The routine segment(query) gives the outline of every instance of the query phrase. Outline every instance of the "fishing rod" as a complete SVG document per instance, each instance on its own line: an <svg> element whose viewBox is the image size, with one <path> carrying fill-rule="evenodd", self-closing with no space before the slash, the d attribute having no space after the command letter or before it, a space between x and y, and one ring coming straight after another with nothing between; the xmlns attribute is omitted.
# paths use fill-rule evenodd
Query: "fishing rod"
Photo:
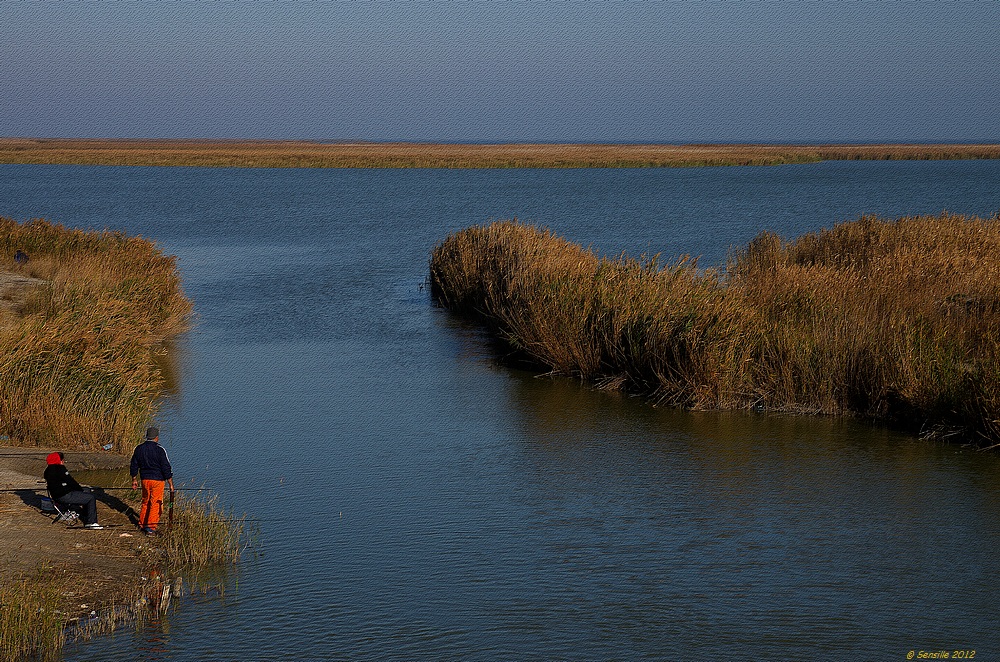
<svg viewBox="0 0 1000 662"><path fill-rule="evenodd" d="M110 487L90 486L91 489L107 491L117 491L126 490L139 491L139 487L134 488L130 487ZM211 491L213 488L185 488L176 488L172 491Z"/></svg>
<svg viewBox="0 0 1000 662"><path fill-rule="evenodd" d="M254 523L259 522L276 521L272 519L252 518L228 518L220 521L231 522L250 522ZM43 488L13 488L11 489L0 489L0 493L11 493L27 491L37 491ZM179 490L206 490L210 488L176 488ZM130 488L107 488L110 489L118 490L125 489L132 489ZM95 488L98 489L105 489L103 488Z"/></svg>
<svg viewBox="0 0 1000 662"><path fill-rule="evenodd" d="M36 457L43 458L53 452L59 452L57 451L35 451L33 452L28 452L6 453L0 452L0 458L5 457ZM81 450L77 451L63 451L66 455L75 454L88 454L98 453L98 451L88 450ZM109 446L101 447L106 451L110 451L112 446L108 445Z"/></svg>
<svg viewBox="0 0 1000 662"><path fill-rule="evenodd" d="M13 457L34 457L43 458L50 454L50 452L42 451L37 452L13 453L4 453L0 452L0 458Z"/></svg>
<svg viewBox="0 0 1000 662"><path fill-rule="evenodd" d="M140 487L114 487L92 486L82 486L105 491L140 490ZM209 491L213 488L185 488L173 488L177 491ZM46 481L42 480L39 480L35 483L44 485Z"/></svg>

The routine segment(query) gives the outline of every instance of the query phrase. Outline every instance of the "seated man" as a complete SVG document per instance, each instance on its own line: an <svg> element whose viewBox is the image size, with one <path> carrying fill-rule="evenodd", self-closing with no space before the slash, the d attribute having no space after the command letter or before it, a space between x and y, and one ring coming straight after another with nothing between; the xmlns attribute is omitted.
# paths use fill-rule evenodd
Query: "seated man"
<svg viewBox="0 0 1000 662"><path fill-rule="evenodd" d="M85 528L95 530L104 529L97 522L96 498L94 494L84 489L71 475L63 463L64 455L60 452L52 452L47 457L47 467L44 473L50 495L59 504L76 510L81 513L81 517Z"/></svg>

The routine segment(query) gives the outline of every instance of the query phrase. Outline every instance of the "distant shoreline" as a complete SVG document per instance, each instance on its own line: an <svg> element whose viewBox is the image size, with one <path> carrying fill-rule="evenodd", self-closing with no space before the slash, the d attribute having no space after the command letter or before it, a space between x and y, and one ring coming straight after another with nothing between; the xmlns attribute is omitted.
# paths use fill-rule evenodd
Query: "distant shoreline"
<svg viewBox="0 0 1000 662"><path fill-rule="evenodd" d="M248 168L596 168L681 167L742 165L773 165L841 160L937 160L1000 159L1000 144L780 144L565 144L519 143L478 144L383 142L340 142L261 140L181 139L74 139L0 138L0 164L241 167Z"/></svg>

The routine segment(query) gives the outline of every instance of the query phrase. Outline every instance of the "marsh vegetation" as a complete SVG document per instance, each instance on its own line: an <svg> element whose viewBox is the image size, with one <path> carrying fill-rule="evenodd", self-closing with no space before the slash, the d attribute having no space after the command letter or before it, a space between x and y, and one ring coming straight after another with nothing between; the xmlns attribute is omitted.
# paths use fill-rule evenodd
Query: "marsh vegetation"
<svg viewBox="0 0 1000 662"><path fill-rule="evenodd" d="M718 166L729 165L769 165L816 162L826 160L919 160L1000 158L1000 144L909 144L837 145L709 144L678 145L666 144L466 144L358 142L162 140L109 140L0 138L0 163L41 164L303 168L608 168Z"/></svg>
<svg viewBox="0 0 1000 662"><path fill-rule="evenodd" d="M945 214L891 219L864 217L789 241L769 233L760 234L744 248L733 253L724 268L703 269L686 256L664 264L658 256L605 258L543 230L510 220L453 233L433 250L430 268L433 291L442 305L481 318L516 352L556 374L574 376L599 386L641 393L660 403L699 409L747 409L824 414L849 414L897 422L923 434L954 435L986 447L1000 443L1000 223L997 219Z"/></svg>
<svg viewBox="0 0 1000 662"><path fill-rule="evenodd" d="M39 219L20 224L12 219L0 218L0 270L22 279L19 295L0 308L0 433L18 445L48 445L59 448L95 450L110 443L120 450L130 448L154 413L165 382L161 363L156 356L164 352L164 342L189 327L193 307L182 291L174 257L164 255L153 242L112 231L97 232L71 229ZM19 251L26 259L14 260Z"/></svg>
<svg viewBox="0 0 1000 662"><path fill-rule="evenodd" d="M255 533L245 518L222 509L217 494L206 498L180 496L169 507L169 513L164 516L159 537L151 538L113 528L105 538L77 544L77 554L85 547L93 554L128 560L133 569L96 583L101 563L86 565L45 558L33 570L0 577L0 660L58 659L65 644L111 633L124 625L139 626L181 604L184 596L194 593L225 592L225 586L242 554L254 543ZM134 520L139 504L139 491L126 490L114 492Z"/></svg>

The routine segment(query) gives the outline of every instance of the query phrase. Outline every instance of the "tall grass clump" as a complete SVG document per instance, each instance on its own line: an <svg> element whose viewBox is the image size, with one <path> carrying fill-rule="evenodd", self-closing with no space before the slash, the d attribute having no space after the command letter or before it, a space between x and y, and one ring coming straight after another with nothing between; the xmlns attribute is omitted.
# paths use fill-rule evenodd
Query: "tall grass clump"
<svg viewBox="0 0 1000 662"><path fill-rule="evenodd" d="M168 567L182 569L202 569L214 565L235 564L250 544L246 516L234 517L232 513L220 507L217 495L206 499L192 499L178 498L173 507L174 512L168 523L165 535L159 539Z"/></svg>
<svg viewBox="0 0 1000 662"><path fill-rule="evenodd" d="M0 657L4 662L60 660L65 645L69 642L110 634L123 623L141 624L150 614L146 597L150 592L138 582L124 582L119 598L128 597L118 603L94 604L95 610L88 615L81 615L75 604L79 600L72 597L78 586L78 579L71 575L55 572L52 566L42 562L35 570L0 584Z"/></svg>
<svg viewBox="0 0 1000 662"><path fill-rule="evenodd" d="M40 568L32 576L18 578L0 585L0 659L5 660L39 659L44 660L58 659L58 654L65 641L64 627L66 616L60 609L60 590L57 584L45 574L45 568Z"/></svg>
<svg viewBox="0 0 1000 662"><path fill-rule="evenodd" d="M39 219L20 224L12 219L0 218L0 279L5 273L32 279L27 296L0 308L0 432L19 444L94 449L110 442L127 449L151 418L164 383L156 358L166 340L188 328L193 307L182 291L174 257L164 255L152 242L118 232L71 229ZM29 256L25 264L13 260L17 250Z"/></svg>
<svg viewBox="0 0 1000 662"><path fill-rule="evenodd" d="M700 270L685 257L664 266L657 259L603 258L542 230L508 221L453 233L434 249L431 259L432 291L444 306L479 317L516 351L558 374L575 376L599 385L642 393L660 402L695 408L753 408L822 414L851 414L915 425L922 429L957 433L984 446L1000 443L1000 221L946 214L890 220L867 216L790 242L765 232L732 256L723 270Z"/></svg>

